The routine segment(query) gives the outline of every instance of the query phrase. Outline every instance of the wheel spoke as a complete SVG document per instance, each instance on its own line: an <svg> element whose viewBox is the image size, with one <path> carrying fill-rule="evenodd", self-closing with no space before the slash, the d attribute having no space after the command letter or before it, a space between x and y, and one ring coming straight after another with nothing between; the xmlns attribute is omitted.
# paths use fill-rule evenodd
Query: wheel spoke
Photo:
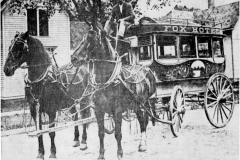
<svg viewBox="0 0 240 160"><path fill-rule="evenodd" d="M230 84L226 89L223 90L225 91L221 94L225 95L227 93L230 86Z"/></svg>
<svg viewBox="0 0 240 160"><path fill-rule="evenodd" d="M226 108L230 113L233 111L229 109L226 105L222 103L222 106Z"/></svg>
<svg viewBox="0 0 240 160"><path fill-rule="evenodd" d="M207 107L211 106L216 103L218 102L216 101L214 102L213 102L209 104L207 104Z"/></svg>
<svg viewBox="0 0 240 160"><path fill-rule="evenodd" d="M218 99L211 97L207 97L207 99L215 100L216 101Z"/></svg>
<svg viewBox="0 0 240 160"><path fill-rule="evenodd" d="M208 89L216 98L217 96L209 87Z"/></svg>
<svg viewBox="0 0 240 160"><path fill-rule="evenodd" d="M180 114L178 115L181 122L183 122L183 120Z"/></svg>
<svg viewBox="0 0 240 160"><path fill-rule="evenodd" d="M224 90L227 80L225 80L221 90Z"/></svg>
<svg viewBox="0 0 240 160"><path fill-rule="evenodd" d="M228 117L226 113L221 104L220 105L220 110L221 108L226 118L228 119Z"/></svg>
<svg viewBox="0 0 240 160"><path fill-rule="evenodd" d="M222 81L222 77L220 77L219 90L220 93L221 91L221 87Z"/></svg>
<svg viewBox="0 0 240 160"><path fill-rule="evenodd" d="M218 83L219 81L218 80L219 78L217 76L216 81L216 92L217 96L219 94L218 85L219 87Z"/></svg>
<svg viewBox="0 0 240 160"><path fill-rule="evenodd" d="M231 94L228 94L222 98L226 99L230 96L234 94L233 93L229 93Z"/></svg>
<svg viewBox="0 0 240 160"><path fill-rule="evenodd" d="M179 127L181 130L181 118L179 114Z"/></svg>
<svg viewBox="0 0 240 160"><path fill-rule="evenodd" d="M223 121L222 112L219 104L218 103L218 107L221 118L223 124Z"/></svg>
<svg viewBox="0 0 240 160"><path fill-rule="evenodd" d="M177 103L175 99L173 101L173 105L174 109L178 110L177 109Z"/></svg>
<svg viewBox="0 0 240 160"><path fill-rule="evenodd" d="M217 105L216 103L214 111L213 118L214 119L217 107L216 108Z"/></svg>
<svg viewBox="0 0 240 160"><path fill-rule="evenodd" d="M235 102L231 101L226 101L226 104L229 103L233 104Z"/></svg>
<svg viewBox="0 0 240 160"><path fill-rule="evenodd" d="M217 106L216 105L217 111L217 122L218 124L218 120L219 118L218 119L219 110Z"/></svg>

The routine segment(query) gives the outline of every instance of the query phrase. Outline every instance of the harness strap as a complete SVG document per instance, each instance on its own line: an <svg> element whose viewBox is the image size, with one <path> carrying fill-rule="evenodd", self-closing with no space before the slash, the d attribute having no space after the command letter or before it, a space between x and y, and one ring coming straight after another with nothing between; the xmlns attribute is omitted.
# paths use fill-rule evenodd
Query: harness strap
<svg viewBox="0 0 240 160"><path fill-rule="evenodd" d="M77 74L80 69L80 67L77 67L73 78L72 79L69 85L69 86L73 84L74 79L75 79Z"/></svg>
<svg viewBox="0 0 240 160"><path fill-rule="evenodd" d="M95 81L95 77L92 72L93 72L94 69L94 65L93 68L91 72L90 70L90 79L91 83L95 86L100 86L102 85L107 86L111 83L116 79L117 75L119 75L119 74L121 70L122 64L120 60L119 61L119 57L117 61L114 62L116 63L114 69L114 70L111 76L106 83L98 83ZM93 66L94 64L94 63L93 61Z"/></svg>

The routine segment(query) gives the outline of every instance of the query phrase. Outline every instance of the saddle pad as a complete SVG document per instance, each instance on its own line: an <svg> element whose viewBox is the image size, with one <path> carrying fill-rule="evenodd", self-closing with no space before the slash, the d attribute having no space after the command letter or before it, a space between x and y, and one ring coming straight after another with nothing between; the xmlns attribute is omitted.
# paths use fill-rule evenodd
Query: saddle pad
<svg viewBox="0 0 240 160"><path fill-rule="evenodd" d="M141 65L132 65L134 66L129 65L125 65L122 67L122 71L121 74L122 78L125 82L132 83L139 83L145 79L146 75L149 71L150 70L146 67Z"/></svg>

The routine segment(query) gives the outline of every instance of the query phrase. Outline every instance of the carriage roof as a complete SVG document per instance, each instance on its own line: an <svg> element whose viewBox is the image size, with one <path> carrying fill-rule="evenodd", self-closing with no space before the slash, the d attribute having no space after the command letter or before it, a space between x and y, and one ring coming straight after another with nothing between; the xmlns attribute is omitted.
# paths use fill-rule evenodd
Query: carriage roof
<svg viewBox="0 0 240 160"><path fill-rule="evenodd" d="M140 36L146 34L152 34L156 33L159 34L163 33L176 34L181 34L200 35L223 36L221 23L220 23L213 21L209 21L185 19L178 19L174 18L162 19L158 21L156 21L148 17L144 17L139 20L139 24L137 25L133 25L128 29L126 33L126 37L136 36Z"/></svg>

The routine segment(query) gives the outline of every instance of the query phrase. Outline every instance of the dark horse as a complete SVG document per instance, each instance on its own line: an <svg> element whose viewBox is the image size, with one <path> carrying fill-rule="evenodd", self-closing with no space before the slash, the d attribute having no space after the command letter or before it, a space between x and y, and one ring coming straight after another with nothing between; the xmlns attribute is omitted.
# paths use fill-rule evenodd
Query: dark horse
<svg viewBox="0 0 240 160"><path fill-rule="evenodd" d="M89 71L90 75L90 82L96 87L96 91L93 97L93 101L95 106L95 113L97 120L99 130L98 133L100 141L100 154L98 158L100 160L104 160L104 114L107 113L112 115L115 123L115 139L116 137L118 147L117 154L118 159L122 159L123 153L121 143L122 135L121 131L122 117L122 113L129 109L134 110L137 116L137 118L140 124L141 136L141 141L139 147L139 151L146 151L147 147L146 142L146 128L148 124L148 115L144 107L150 107L148 102L150 97L155 93L155 77L148 67L137 65L125 65L121 66L121 60L120 56L116 56L115 52L112 50L104 31L97 32L93 30L89 30L84 36L78 48L76 49L71 58L71 62L75 67L83 64L88 59L90 59L89 63L90 69ZM133 80L138 77L139 80ZM118 65L120 65L120 69L118 69Z"/></svg>
<svg viewBox="0 0 240 160"><path fill-rule="evenodd" d="M55 125L54 120L56 116L56 111L59 111L63 108L69 107L73 105L75 100L81 97L88 83L88 70L84 67L79 68L79 69L75 76L70 77L77 77L70 82L75 82L67 86L63 84L69 76L65 71L67 67L66 66L56 71L52 69L53 67L50 56L45 49L42 43L37 39L30 36L28 32L20 34L16 34L9 48L8 56L5 63L4 70L6 76L10 76L14 75L15 70L20 67L23 63L27 63L28 73L28 80L25 81L28 87L27 86L25 90L26 98L30 106L30 112L33 119L38 129L42 130L42 118L36 118L41 117L42 113L47 113L49 117L49 127L54 127ZM55 132L49 133L51 141L51 153L50 158L56 158L56 148L54 140L55 136ZM38 158L44 159L44 151L43 138L41 134L38 138L39 149L38 150ZM86 142L87 138L86 128L87 126L86 123L83 127L83 132L81 146L82 151L87 148ZM74 141L73 147L76 147L80 145L79 138L79 133L78 126L75 126ZM82 111L81 114L82 118L86 118L90 110L87 109ZM72 107L70 111L72 113L76 112L76 108ZM74 120L78 120L78 115L76 114ZM81 110L86 106L81 104ZM39 106L39 112L36 111Z"/></svg>

